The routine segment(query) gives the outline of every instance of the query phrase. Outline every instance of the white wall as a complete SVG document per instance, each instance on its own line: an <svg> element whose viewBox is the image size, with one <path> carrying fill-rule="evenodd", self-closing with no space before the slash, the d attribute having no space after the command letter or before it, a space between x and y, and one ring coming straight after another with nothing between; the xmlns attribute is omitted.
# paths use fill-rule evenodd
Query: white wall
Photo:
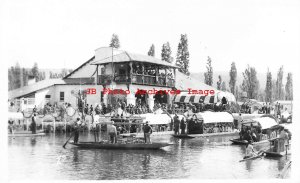
<svg viewBox="0 0 300 183"><path fill-rule="evenodd" d="M45 96L47 95L51 95L50 101L54 98L53 93L54 95L54 87L50 87L46 88L42 90L37 91L35 94L35 105L38 107L42 107L46 104L45 101Z"/></svg>

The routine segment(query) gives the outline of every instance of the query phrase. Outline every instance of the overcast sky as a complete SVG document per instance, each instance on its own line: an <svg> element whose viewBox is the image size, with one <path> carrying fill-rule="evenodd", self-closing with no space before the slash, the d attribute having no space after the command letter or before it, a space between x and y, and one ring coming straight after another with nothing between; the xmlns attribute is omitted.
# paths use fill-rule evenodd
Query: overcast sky
<svg viewBox="0 0 300 183"><path fill-rule="evenodd" d="M160 58L162 44L169 41L175 59L180 35L187 33L190 53L190 72L204 71L208 55L212 58L214 71L229 71L231 62L236 62L238 71L244 71L247 65L255 66L258 72L266 72L268 67L273 72L277 72L280 65L284 65L284 72L293 71L300 58L300 36L299 1L288 0L276 1L244 1L182 0L163 1L159 0L120 0L116 1L110 0L25 0L9 0L1 2L1 46L4 51L3 58L9 66L13 65L18 61L22 67L32 67L34 62L37 62L40 68L70 68L74 69L94 55L94 50L99 47L108 46L113 32L120 36L121 49L134 53L147 54L151 44L155 45L156 57Z"/></svg>

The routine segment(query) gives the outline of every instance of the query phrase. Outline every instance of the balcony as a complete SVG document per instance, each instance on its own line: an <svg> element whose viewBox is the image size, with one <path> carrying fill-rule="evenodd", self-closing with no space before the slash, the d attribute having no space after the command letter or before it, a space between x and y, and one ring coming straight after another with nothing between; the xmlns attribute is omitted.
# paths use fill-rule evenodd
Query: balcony
<svg viewBox="0 0 300 183"><path fill-rule="evenodd" d="M137 84L141 85L160 86L175 87L175 80L173 79L168 78L159 76L146 75L140 74L132 74L131 77L128 75L116 75L115 74L114 79L112 75L99 75L98 78L98 84L101 85L109 85L113 79L115 83L121 84Z"/></svg>

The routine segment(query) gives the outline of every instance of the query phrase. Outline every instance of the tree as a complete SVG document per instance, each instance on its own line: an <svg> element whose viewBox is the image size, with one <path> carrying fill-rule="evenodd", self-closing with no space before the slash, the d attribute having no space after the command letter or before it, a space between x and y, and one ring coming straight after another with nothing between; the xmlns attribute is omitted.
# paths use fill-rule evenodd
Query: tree
<svg viewBox="0 0 300 183"><path fill-rule="evenodd" d="M219 80L217 82L217 89L220 90L221 90L222 79L220 75L218 76Z"/></svg>
<svg viewBox="0 0 300 183"><path fill-rule="evenodd" d="M236 100L238 100L240 98L240 94L238 88L238 86L236 86L234 95L235 95Z"/></svg>
<svg viewBox="0 0 300 183"><path fill-rule="evenodd" d="M250 67L248 64L248 69L247 67L244 73L243 71L243 77L244 77L241 88L242 90L243 91L247 93L247 97L251 99L256 99L258 94L259 84L259 82L257 78L257 73L254 67Z"/></svg>
<svg viewBox="0 0 300 183"><path fill-rule="evenodd" d="M35 61L33 68L31 69L31 73L34 77L36 81L39 81L39 72L38 65Z"/></svg>
<svg viewBox="0 0 300 183"><path fill-rule="evenodd" d="M172 63L173 61L173 57L171 55L172 52L171 49L169 42L168 42L164 44L163 44L162 48L161 57L162 60L167 62Z"/></svg>
<svg viewBox="0 0 300 183"><path fill-rule="evenodd" d="M181 34L180 43L179 41L178 47L176 61L176 66L180 67L179 68L178 70L183 73L187 75L189 75L190 74L189 69L189 59L188 42L187 35L185 34Z"/></svg>
<svg viewBox="0 0 300 183"><path fill-rule="evenodd" d="M13 90L15 88L14 77L14 68L12 65L11 67L8 71L8 88L9 90Z"/></svg>
<svg viewBox="0 0 300 183"><path fill-rule="evenodd" d="M111 43L110 43L109 47L116 48L116 49L120 48L120 44L118 35L114 34L113 34L111 39Z"/></svg>
<svg viewBox="0 0 300 183"><path fill-rule="evenodd" d="M23 78L23 85L26 86L28 85L28 71L24 68L22 68Z"/></svg>
<svg viewBox="0 0 300 183"><path fill-rule="evenodd" d="M22 72L21 74L21 69L19 64L17 61L14 71L14 76L13 74L15 87L14 89L20 88L22 83L21 80L22 79L21 76Z"/></svg>
<svg viewBox="0 0 300 183"><path fill-rule="evenodd" d="M221 85L221 89L220 87L221 91L226 91L227 89L225 81L223 81Z"/></svg>
<svg viewBox="0 0 300 183"><path fill-rule="evenodd" d="M230 71L229 76L230 74L229 88L230 86L230 92L234 94L236 92L234 91L236 87L237 75L237 71L236 67L235 62L232 62Z"/></svg>
<svg viewBox="0 0 300 183"><path fill-rule="evenodd" d="M151 56L155 57L155 48L154 44L152 44L148 52L148 56Z"/></svg>
<svg viewBox="0 0 300 183"><path fill-rule="evenodd" d="M276 87L276 100L282 100L283 98L283 66L281 66L277 74Z"/></svg>
<svg viewBox="0 0 300 183"><path fill-rule="evenodd" d="M270 73L268 69L267 76L265 91L265 98L266 102L272 102L272 96L273 88L272 83L273 85L272 80L272 76L271 71Z"/></svg>
<svg viewBox="0 0 300 183"><path fill-rule="evenodd" d="M289 100L293 100L293 84L292 77L292 73L288 73L287 77L287 81L285 87L286 94L286 98L284 99Z"/></svg>
<svg viewBox="0 0 300 183"><path fill-rule="evenodd" d="M211 62L212 62L210 57L208 57L207 64L206 69L207 67L207 72L204 73L205 80L205 84L212 86L213 82L213 70Z"/></svg>

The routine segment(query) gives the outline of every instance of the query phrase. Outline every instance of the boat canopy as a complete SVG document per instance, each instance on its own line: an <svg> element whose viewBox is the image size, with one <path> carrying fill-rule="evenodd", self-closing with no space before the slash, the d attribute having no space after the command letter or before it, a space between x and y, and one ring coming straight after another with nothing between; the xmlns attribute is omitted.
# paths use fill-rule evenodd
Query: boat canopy
<svg viewBox="0 0 300 183"><path fill-rule="evenodd" d="M191 118L195 117L199 120L203 120L203 123L232 123L234 122L234 118L233 117L230 113L226 112L218 112L204 111L206 112L195 113Z"/></svg>
<svg viewBox="0 0 300 183"><path fill-rule="evenodd" d="M261 118L257 118L249 120L248 120L242 123L244 125L248 126L252 124L255 126L257 126L259 124L262 128L263 129L267 129L272 128L276 126L278 126L278 124L275 119L268 117L259 117Z"/></svg>
<svg viewBox="0 0 300 183"><path fill-rule="evenodd" d="M23 119L23 114L19 112L8 112L8 119L12 120L19 119Z"/></svg>
<svg viewBox="0 0 300 183"><path fill-rule="evenodd" d="M140 114L139 116L143 118L143 120L144 124L147 120L149 123L149 125L166 124L172 123L171 122L171 118L166 114L159 114L147 113L145 114Z"/></svg>

